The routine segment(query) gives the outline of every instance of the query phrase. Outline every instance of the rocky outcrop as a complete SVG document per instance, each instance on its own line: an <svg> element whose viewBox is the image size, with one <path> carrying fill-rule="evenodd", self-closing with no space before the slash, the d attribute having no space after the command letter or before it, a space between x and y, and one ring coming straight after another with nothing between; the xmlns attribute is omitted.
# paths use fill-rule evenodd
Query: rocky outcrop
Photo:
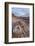
<svg viewBox="0 0 35 46"><path fill-rule="evenodd" d="M15 38L20 38L25 37L29 37L29 23L27 24L28 23L24 21L27 21L23 19L18 18L20 19L16 18L18 17L13 16L12 19L13 17L12 22L12 37Z"/></svg>

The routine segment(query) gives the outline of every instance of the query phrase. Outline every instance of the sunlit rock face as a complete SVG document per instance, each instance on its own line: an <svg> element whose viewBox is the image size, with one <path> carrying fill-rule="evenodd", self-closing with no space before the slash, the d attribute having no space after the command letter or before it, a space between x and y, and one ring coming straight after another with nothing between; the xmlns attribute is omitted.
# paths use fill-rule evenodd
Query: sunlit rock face
<svg viewBox="0 0 35 46"><path fill-rule="evenodd" d="M18 17L13 16L12 19L13 17L12 22L12 37L15 38L20 38L25 37L29 37L29 22L27 25L27 21L26 23L24 19L21 19Z"/></svg>

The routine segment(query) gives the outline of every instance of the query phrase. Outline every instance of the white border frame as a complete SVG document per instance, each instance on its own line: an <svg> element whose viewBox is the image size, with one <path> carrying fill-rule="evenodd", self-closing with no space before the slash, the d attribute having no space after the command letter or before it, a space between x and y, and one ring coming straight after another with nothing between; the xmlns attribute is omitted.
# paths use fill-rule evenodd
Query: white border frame
<svg viewBox="0 0 35 46"><path fill-rule="evenodd" d="M32 5L21 5L13 4L9 4L9 33L8 38L9 36L9 42L14 42L25 41L32 41L33 39L33 18L32 20L33 16L33 10ZM16 7L25 8L30 8L30 37L28 38L12 38L12 34L11 36L12 30L12 25L11 27L12 23L12 17L11 19L12 15L12 10L11 12L12 7Z"/></svg>

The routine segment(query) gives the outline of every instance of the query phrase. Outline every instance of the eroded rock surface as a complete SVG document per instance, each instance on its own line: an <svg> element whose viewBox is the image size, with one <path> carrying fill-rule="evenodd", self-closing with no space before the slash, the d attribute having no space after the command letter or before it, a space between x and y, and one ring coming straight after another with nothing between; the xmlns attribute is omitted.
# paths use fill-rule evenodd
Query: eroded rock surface
<svg viewBox="0 0 35 46"><path fill-rule="evenodd" d="M15 38L20 38L25 37L29 37L29 22L28 24L27 20L21 19L13 16L12 21L12 37Z"/></svg>

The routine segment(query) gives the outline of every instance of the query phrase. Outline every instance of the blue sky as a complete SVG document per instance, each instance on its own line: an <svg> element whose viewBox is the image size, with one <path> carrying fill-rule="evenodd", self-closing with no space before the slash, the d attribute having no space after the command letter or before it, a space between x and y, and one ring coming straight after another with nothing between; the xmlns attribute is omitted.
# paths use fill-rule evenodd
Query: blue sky
<svg viewBox="0 0 35 46"><path fill-rule="evenodd" d="M25 16L29 16L29 8L12 8L12 13L16 16L23 16L21 17Z"/></svg>

